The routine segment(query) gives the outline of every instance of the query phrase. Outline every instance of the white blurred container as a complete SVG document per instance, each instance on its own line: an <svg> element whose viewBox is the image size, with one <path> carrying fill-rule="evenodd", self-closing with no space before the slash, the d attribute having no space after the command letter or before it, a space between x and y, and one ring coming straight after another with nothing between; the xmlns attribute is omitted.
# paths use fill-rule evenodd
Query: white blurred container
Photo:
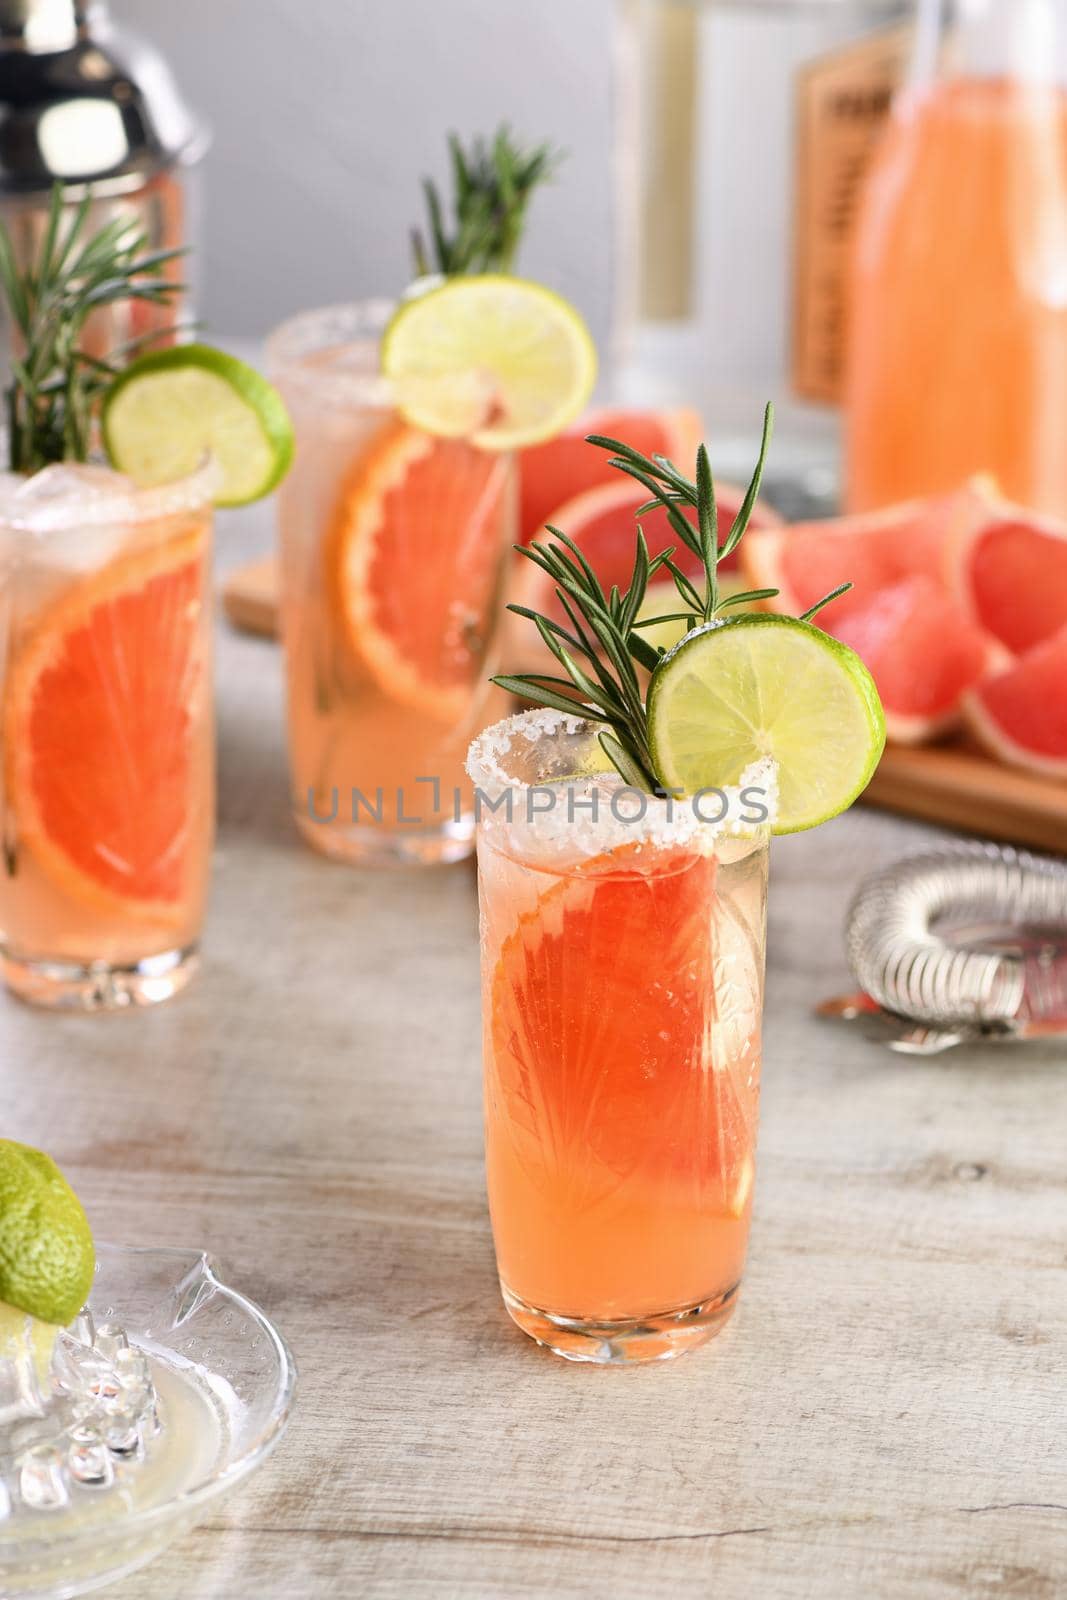
<svg viewBox="0 0 1067 1600"><path fill-rule="evenodd" d="M701 408L719 471L746 478L755 458L763 404L776 402L777 430L769 472L770 490L789 514L825 508L837 497L839 449L838 386L843 360L843 282L850 223L866 162L910 53L909 0L618 0L618 212L620 269L616 327L617 383L621 398L633 404L690 404Z"/></svg>

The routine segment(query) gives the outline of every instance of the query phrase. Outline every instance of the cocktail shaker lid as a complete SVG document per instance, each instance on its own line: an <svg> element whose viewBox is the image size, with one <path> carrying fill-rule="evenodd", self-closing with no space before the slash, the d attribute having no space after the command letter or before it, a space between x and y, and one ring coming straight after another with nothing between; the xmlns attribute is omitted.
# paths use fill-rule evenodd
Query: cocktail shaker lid
<svg viewBox="0 0 1067 1600"><path fill-rule="evenodd" d="M156 171L177 161L190 164L201 156L210 138L205 124L187 107L162 56L156 49L114 24L105 6L95 0L0 0L0 195L29 195L48 189L56 178L71 186L92 183L97 193L120 193L138 187Z"/></svg>

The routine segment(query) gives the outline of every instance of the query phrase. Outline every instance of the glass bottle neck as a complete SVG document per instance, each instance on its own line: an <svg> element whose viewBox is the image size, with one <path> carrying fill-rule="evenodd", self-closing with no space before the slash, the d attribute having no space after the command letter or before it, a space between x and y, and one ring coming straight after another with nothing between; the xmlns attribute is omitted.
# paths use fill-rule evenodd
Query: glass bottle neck
<svg viewBox="0 0 1067 1600"><path fill-rule="evenodd" d="M1067 0L919 0L912 82L920 85L940 76L1004 78L1041 83L1067 83Z"/></svg>

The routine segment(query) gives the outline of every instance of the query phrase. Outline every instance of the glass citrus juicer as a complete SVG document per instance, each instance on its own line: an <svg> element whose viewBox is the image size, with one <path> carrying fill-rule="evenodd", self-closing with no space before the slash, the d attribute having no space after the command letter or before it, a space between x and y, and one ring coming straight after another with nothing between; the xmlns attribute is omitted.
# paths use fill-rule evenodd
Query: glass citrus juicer
<svg viewBox="0 0 1067 1600"><path fill-rule="evenodd" d="M96 1273L87 1305L67 1328L55 1329L4 1308L0 1337L0 1592L5 1596L68 1597L130 1573L155 1557L262 1463L283 1433L292 1405L296 1373L286 1342L259 1308L222 1280L212 1259L197 1251L98 1245Z"/></svg>

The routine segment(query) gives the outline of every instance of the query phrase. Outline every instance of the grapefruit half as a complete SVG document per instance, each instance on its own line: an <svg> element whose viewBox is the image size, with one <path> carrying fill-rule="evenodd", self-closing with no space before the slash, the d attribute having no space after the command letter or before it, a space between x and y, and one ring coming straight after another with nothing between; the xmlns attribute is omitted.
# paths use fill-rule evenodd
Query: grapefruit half
<svg viewBox="0 0 1067 1600"><path fill-rule="evenodd" d="M43 614L15 658L6 699L4 726L8 794L20 835L55 882L82 901L164 915L178 906L188 886L188 844L197 821L192 791L199 709L208 688L208 664L200 626L208 532L204 519L189 519L173 537L154 549L123 554L70 591Z"/></svg>
<svg viewBox="0 0 1067 1600"><path fill-rule="evenodd" d="M1050 638L1043 641L1001 672L972 688L964 695L963 708L966 724L987 750L1003 761L1047 777L1067 779L1067 626Z"/></svg>

